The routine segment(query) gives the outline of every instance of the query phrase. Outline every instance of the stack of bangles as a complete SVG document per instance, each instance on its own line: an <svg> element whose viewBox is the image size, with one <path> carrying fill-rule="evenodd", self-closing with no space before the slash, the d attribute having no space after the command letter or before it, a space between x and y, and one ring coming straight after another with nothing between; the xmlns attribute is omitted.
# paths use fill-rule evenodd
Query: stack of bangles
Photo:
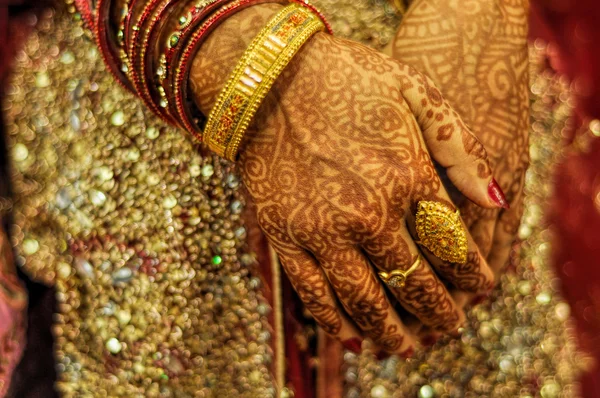
<svg viewBox="0 0 600 398"><path fill-rule="evenodd" d="M306 41L316 32L325 30L331 33L331 28L320 12L305 0L98 0L94 9L87 0L67 0L69 6L79 13L83 24L92 30L106 65L116 79L124 88L140 97L149 109L167 123L179 126L189 132L197 140L205 143L214 153L234 161L245 133L260 105L281 72ZM248 7L264 3L274 3L287 5L272 17L251 43L232 72L215 105L207 117L200 112L188 95L188 78L194 57L211 32L230 16Z"/></svg>

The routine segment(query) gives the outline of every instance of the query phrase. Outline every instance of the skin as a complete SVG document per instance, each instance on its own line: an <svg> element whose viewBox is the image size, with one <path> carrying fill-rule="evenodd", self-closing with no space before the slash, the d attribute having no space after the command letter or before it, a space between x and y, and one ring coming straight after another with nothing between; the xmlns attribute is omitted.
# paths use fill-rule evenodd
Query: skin
<svg viewBox="0 0 600 398"><path fill-rule="evenodd" d="M376 274L377 270L408 269L420 253L408 227L419 200L435 200L454 207L436 172L432 158L445 169L449 178L466 197L484 208L497 208L486 192L493 175L485 149L429 79L412 68L364 46L319 33L305 45L279 78L260 109L253 126L247 133L238 164L244 183L257 209L259 224L279 255L283 266L299 296L325 331L343 341L356 337L369 337L381 348L390 353L404 353L412 349L416 339L390 301L391 296L429 329L441 332L453 331L463 322L464 314L451 295L447 284L458 290L474 293L489 289L495 277L470 234L466 265L445 263L424 250L424 259L403 288L386 288ZM251 39L280 7L262 4L231 17L210 37L194 59L189 83L198 106L207 115L229 74Z"/></svg>
<svg viewBox="0 0 600 398"><path fill-rule="evenodd" d="M527 43L528 21L528 0L478 0L460 1L438 0L416 0L405 15L391 49L393 57L416 68L431 78L485 147L496 179L506 195L511 209L484 209L463 198L458 198L459 207L473 238L498 277L507 263L523 211L523 187L525 171L528 164L528 52Z"/></svg>

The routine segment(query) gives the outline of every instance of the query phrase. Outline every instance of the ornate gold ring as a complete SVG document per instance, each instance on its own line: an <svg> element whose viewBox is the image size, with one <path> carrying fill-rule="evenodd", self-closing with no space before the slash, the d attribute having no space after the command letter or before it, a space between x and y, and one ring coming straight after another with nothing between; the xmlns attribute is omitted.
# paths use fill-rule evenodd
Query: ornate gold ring
<svg viewBox="0 0 600 398"><path fill-rule="evenodd" d="M416 228L419 240L415 242L425 247L437 257L445 261L463 264L467 262L467 241L466 232L461 221L459 210L453 211L446 205L440 202L428 201L419 201L416 216Z"/></svg>
<svg viewBox="0 0 600 398"><path fill-rule="evenodd" d="M414 262L408 270L404 270L398 269L389 272L379 272L378 274L380 277L388 286L396 288L401 288L405 286L406 280L409 275L417 269L421 262L421 255L419 254Z"/></svg>

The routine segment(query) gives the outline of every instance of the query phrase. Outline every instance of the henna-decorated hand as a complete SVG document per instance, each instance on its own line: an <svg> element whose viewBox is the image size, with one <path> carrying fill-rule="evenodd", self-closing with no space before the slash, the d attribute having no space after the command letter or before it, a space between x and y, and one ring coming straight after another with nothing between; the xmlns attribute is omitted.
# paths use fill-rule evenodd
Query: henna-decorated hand
<svg viewBox="0 0 600 398"><path fill-rule="evenodd" d="M463 201L459 207L474 239L497 277L506 264L522 215L524 173L528 165L528 64L527 31L528 0L477 0L459 1L437 0L415 0L403 20L392 47L393 56L423 72L431 78L486 148L495 177L507 194L511 209L484 209L468 201Z"/></svg>
<svg viewBox="0 0 600 398"><path fill-rule="evenodd" d="M253 128L249 131L238 163L244 182L257 208L259 224L278 253L284 268L300 297L320 325L329 333L344 341L367 336L388 353L405 353L411 351L415 339L392 306L376 270L408 269L420 253L407 227L419 200L435 200L453 206L435 170L430 155L447 170L448 176L467 198L486 208L498 207L487 194L492 175L484 149L428 79L413 69L361 45L319 33L305 45L279 78L259 112ZM463 265L446 263L424 250L425 259L402 288L388 288L398 301L429 329L442 332L455 330L465 318L440 277L459 289L471 292L486 291L493 282L493 274L469 235L467 263ZM217 36L209 39L194 62L190 83L201 108L207 113L219 90L214 81L224 82L240 53L232 55L232 48L244 48L239 39L253 29L255 33L264 22L258 11L250 9L226 22Z"/></svg>

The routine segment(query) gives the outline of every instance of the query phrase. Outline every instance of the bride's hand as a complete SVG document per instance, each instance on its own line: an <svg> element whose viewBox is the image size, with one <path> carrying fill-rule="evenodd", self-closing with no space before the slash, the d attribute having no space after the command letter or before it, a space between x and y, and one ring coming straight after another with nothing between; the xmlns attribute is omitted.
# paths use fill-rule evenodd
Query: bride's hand
<svg viewBox="0 0 600 398"><path fill-rule="evenodd" d="M527 34L528 30L528 0L471 0L463 2L452 2L445 0L415 0L405 16L392 46L392 53L395 58L418 69L431 78L485 147L496 179L505 191L511 209L485 209L463 200L459 207L472 236L497 277L506 265L511 247L516 235L523 209L523 192L524 177L528 162L529 91Z"/></svg>
<svg viewBox="0 0 600 398"><path fill-rule="evenodd" d="M298 294L319 324L329 333L344 341L367 336L386 352L408 354L416 340L390 302L385 287L431 331L445 332L457 330L465 316L451 297L446 282L461 290L472 292L487 291L493 283L493 274L472 239L468 235L468 259L465 265L444 262L423 249L424 259L400 289L384 286L376 271L407 270L419 256L420 250L409 231L418 200L433 200L453 206L435 170L430 155L445 168L454 184L469 198L486 209L499 207L487 193L492 176L483 146L470 132L428 79L413 69L361 45L318 33L303 48L281 75L261 108L241 150L239 166L245 184L257 208L259 224L279 255L284 268ZM211 79L224 80L223 62L215 63L219 56L231 57L216 40L203 49L212 59L198 57L192 76L192 86L205 113L219 90L209 89Z"/></svg>

